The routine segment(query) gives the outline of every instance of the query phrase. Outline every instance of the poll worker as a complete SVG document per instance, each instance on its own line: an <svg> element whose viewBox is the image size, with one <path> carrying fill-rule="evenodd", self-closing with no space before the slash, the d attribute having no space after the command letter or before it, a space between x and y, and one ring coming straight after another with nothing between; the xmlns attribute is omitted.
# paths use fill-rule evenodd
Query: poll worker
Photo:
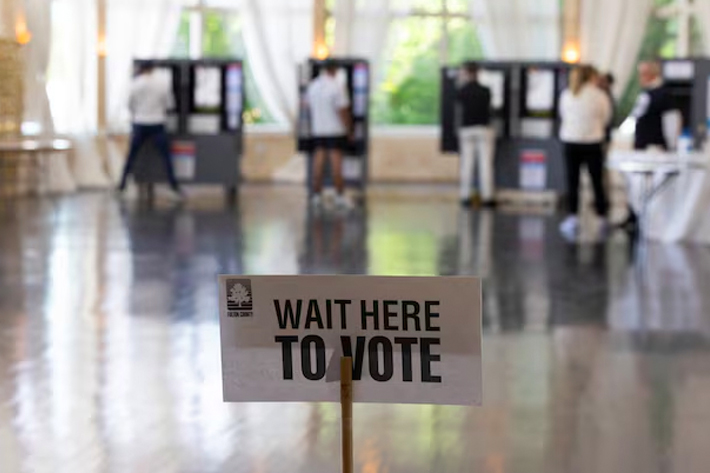
<svg viewBox="0 0 710 473"><path fill-rule="evenodd" d="M343 154L352 138L352 123L350 115L350 102L347 92L337 79L338 66L333 62L325 60L322 71L309 85L307 91L307 99L310 113L311 125L311 133L314 145L313 166L313 191L312 204L317 207L323 205L322 195L326 160L329 159L335 187L337 192L336 203L337 207L348 208L353 205L345 194L345 186L343 174Z"/></svg>
<svg viewBox="0 0 710 473"><path fill-rule="evenodd" d="M171 156L168 137L165 126L168 111L173 105L173 95L170 89L170 84L156 73L154 65L149 61L140 65L130 88L129 109L132 116L132 135L129 151L118 190L121 194L126 188L127 180L143 145L150 141L153 142L163 161L169 183L177 200L184 200L184 195L175 177Z"/></svg>
<svg viewBox="0 0 710 473"><path fill-rule="evenodd" d="M459 143L460 159L460 194L461 204L465 207L470 207L472 200L472 183L476 160L478 164L479 186L483 205L487 207L494 207L496 203L495 198L494 164L495 146L495 133L490 125L491 117L492 94L489 88L482 85L478 80L478 68L475 64L469 63L462 68L456 98L460 113Z"/></svg>
<svg viewBox="0 0 710 473"><path fill-rule="evenodd" d="M639 150L655 149L666 150L675 150L682 126L682 118L671 92L663 83L660 63L656 61L644 61L638 67L639 81L642 89L635 103L631 116L636 122L634 137L634 149ZM633 234L638 231L638 223L636 215L629 204L627 219L616 226L624 229Z"/></svg>
<svg viewBox="0 0 710 473"><path fill-rule="evenodd" d="M579 220L578 216L579 206L580 174L583 167L587 168L591 179L594 195L594 207L602 222L601 228L605 233L607 224L608 202L604 185L604 147L606 128L611 118L611 107L608 97L597 85L597 72L593 67L586 65L576 67L571 73L569 89L564 90L560 98L560 113L561 121L560 138L564 146L564 152L567 171L568 197L569 201L568 216L561 224L560 231L569 240L575 239L579 229Z"/></svg>

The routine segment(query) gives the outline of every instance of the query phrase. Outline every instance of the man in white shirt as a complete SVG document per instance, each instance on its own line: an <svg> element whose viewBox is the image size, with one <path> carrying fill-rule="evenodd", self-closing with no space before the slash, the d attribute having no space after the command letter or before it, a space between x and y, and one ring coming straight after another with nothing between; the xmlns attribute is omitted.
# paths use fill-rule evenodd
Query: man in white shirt
<svg viewBox="0 0 710 473"><path fill-rule="evenodd" d="M307 92L307 99L309 106L311 125L311 134L314 142L313 171L313 205L320 205L326 159L329 154L332 174L337 193L337 205L347 207L351 204L344 195L344 182L342 170L343 151L347 146L351 133L351 120L349 111L350 101L346 92L336 78L338 68L332 63L325 63L323 72L309 84Z"/></svg>
<svg viewBox="0 0 710 473"><path fill-rule="evenodd" d="M173 95L169 84L156 73L152 63L144 63L140 67L131 85L129 107L132 117L132 135L130 147L118 192L124 192L126 185L127 179L142 147L147 141L152 140L163 159L169 183L176 196L181 199L184 197L175 176L171 158L169 142L165 127L167 111L173 107Z"/></svg>

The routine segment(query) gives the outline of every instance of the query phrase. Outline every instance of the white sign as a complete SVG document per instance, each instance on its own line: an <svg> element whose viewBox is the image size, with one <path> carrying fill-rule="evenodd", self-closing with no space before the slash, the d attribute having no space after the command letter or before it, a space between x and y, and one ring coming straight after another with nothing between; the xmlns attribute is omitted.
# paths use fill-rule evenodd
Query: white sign
<svg viewBox="0 0 710 473"><path fill-rule="evenodd" d="M344 179L354 180L358 180L362 178L362 159L358 158L348 158L346 157L343 161L342 171Z"/></svg>
<svg viewBox="0 0 710 473"><path fill-rule="evenodd" d="M528 111L535 112L546 112L552 110L554 106L555 90L555 76L553 70L535 69L528 69L527 79L526 104Z"/></svg>
<svg viewBox="0 0 710 473"><path fill-rule="evenodd" d="M490 89L492 98L492 109L499 110L503 108L505 104L505 77L504 72L500 71L481 69L478 74L478 79L480 83Z"/></svg>
<svg viewBox="0 0 710 473"><path fill-rule="evenodd" d="M545 150L530 149L521 151L520 164L520 178L519 182L522 189L529 190L545 190L547 183L547 158Z"/></svg>
<svg viewBox="0 0 710 473"><path fill-rule="evenodd" d="M663 68L663 77L668 80L692 80L695 75L695 64L691 61L669 61L664 63Z"/></svg>
<svg viewBox="0 0 710 473"><path fill-rule="evenodd" d="M481 284L478 278L447 277L289 276L257 277L237 276L219 276L221 339L224 400L228 402L270 401L279 402L338 402L340 398L340 357L353 357L353 396L355 402L482 405L481 359Z"/></svg>
<svg viewBox="0 0 710 473"><path fill-rule="evenodd" d="M196 164L196 146L194 142L188 141L174 141L171 146L171 153L175 177L182 180L192 180L195 178Z"/></svg>

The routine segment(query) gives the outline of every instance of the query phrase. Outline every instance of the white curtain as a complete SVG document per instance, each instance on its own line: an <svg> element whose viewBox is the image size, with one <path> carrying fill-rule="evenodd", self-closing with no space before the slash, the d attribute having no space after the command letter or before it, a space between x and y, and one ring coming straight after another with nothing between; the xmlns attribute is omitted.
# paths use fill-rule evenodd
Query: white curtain
<svg viewBox="0 0 710 473"><path fill-rule="evenodd" d="M483 46L486 58L493 60L559 60L561 47L561 23L560 2L556 0L471 0L470 7L472 19L478 30Z"/></svg>
<svg viewBox="0 0 710 473"><path fill-rule="evenodd" d="M652 12L653 0L582 0L580 17L581 37L580 45L582 61L592 64L604 71L611 71L616 77L615 92L618 97L623 91L632 75L647 26L647 22Z"/></svg>
<svg viewBox="0 0 710 473"><path fill-rule="evenodd" d="M710 55L710 0L695 0L696 17L702 29L702 32L705 45L705 51L707 55Z"/></svg>
<svg viewBox="0 0 710 473"><path fill-rule="evenodd" d="M25 46L24 60L25 64L24 123L32 124L32 127L25 127L25 131L50 135L53 133L53 124L46 87L46 79L49 62L49 57L51 41L51 11L50 4L45 0L24 0L24 7L28 28L32 35L32 41Z"/></svg>
<svg viewBox="0 0 710 473"><path fill-rule="evenodd" d="M360 57L370 60L373 84L378 83L382 68L383 52L386 46L389 29L393 16L391 10L391 0L364 1L348 0L337 0L334 8L335 28L335 39L333 51L333 56L345 56Z"/></svg>
<svg viewBox="0 0 710 473"><path fill-rule="evenodd" d="M239 10L242 17L243 32L248 62L263 99L272 115L278 122L294 124L297 111L297 66L308 58L311 53L313 37L313 2L304 0L241 0ZM237 4L226 0L213 1L209 4L220 3Z"/></svg>
<svg viewBox="0 0 710 473"><path fill-rule="evenodd" d="M58 133L71 135L74 145L72 165L72 177L79 188L107 188L110 184L104 161L96 140L97 122L97 93L98 89L97 76L97 13L95 0L52 0L52 26L50 62L47 87L55 128Z"/></svg>
<svg viewBox="0 0 710 473"><path fill-rule="evenodd" d="M183 2L179 0L108 0L107 21L107 84L108 126L111 131L128 132L130 123L130 118L127 105L132 72L132 61L137 58L152 59L168 57L175 42Z"/></svg>
<svg viewBox="0 0 710 473"><path fill-rule="evenodd" d="M32 39L24 48L25 71L24 116L23 133L35 135L51 136L54 132L53 120L47 90L47 76L49 65L52 34L52 16L51 3L44 0L24 0L23 5L28 28L32 35ZM76 183L73 177L70 162L63 153L55 156L40 156L45 159L44 168L46 175L42 178L40 188L32 189L33 192L43 193L70 192L76 190Z"/></svg>
<svg viewBox="0 0 710 473"><path fill-rule="evenodd" d="M52 0L52 19L50 56L47 88L56 131L60 133L82 133L96 131L97 84L96 79L97 62L96 51L96 17L95 0Z"/></svg>

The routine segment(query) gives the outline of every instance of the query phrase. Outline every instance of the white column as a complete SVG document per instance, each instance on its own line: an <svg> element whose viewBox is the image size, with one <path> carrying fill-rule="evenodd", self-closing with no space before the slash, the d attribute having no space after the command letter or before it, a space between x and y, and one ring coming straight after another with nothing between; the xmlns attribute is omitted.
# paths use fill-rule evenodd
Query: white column
<svg viewBox="0 0 710 473"><path fill-rule="evenodd" d="M677 57L690 57L691 36L692 0L677 0L678 4L678 20Z"/></svg>
<svg viewBox="0 0 710 473"><path fill-rule="evenodd" d="M189 25L189 57L192 59L200 59L203 54L203 38L204 16L204 11L201 7L190 12Z"/></svg>
<svg viewBox="0 0 710 473"><path fill-rule="evenodd" d="M106 60L106 41L107 19L107 0L97 0L97 43L98 47L96 53L98 57L97 62L97 125L99 133L105 132L107 123L107 95Z"/></svg>

